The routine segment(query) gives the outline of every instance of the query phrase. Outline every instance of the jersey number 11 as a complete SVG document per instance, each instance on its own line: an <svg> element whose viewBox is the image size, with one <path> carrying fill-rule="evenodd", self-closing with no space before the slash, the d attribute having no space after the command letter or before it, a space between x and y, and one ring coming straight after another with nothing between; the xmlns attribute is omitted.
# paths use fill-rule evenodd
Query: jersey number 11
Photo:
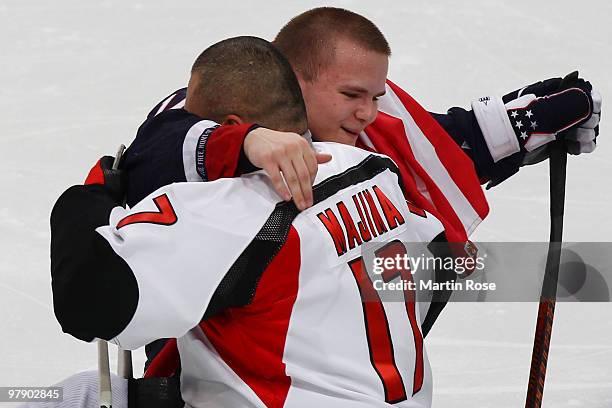
<svg viewBox="0 0 612 408"><path fill-rule="evenodd" d="M363 258L359 257L347 263L357 283L361 296L371 363L383 383L386 403L396 403L407 399L406 389L395 361L388 320L381 300L364 265ZM415 292L405 288L403 292L406 311L411 325L415 348L415 362L412 391L412 396L421 390L423 382L424 371L423 352L423 337L417 321L415 306ZM403 256L407 254L404 245L399 241L392 241L375 252L375 256L379 258L394 258L398 255ZM400 269L398 270L388 270L382 273L383 282L388 282L400 276L402 280L413 282L410 270Z"/></svg>

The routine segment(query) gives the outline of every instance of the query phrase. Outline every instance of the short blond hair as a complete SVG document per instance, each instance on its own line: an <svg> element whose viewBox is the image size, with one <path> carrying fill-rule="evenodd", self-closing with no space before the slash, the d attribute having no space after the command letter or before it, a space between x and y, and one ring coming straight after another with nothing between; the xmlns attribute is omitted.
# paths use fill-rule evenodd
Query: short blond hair
<svg viewBox="0 0 612 408"><path fill-rule="evenodd" d="M278 33L273 43L287 58L298 75L305 80L312 81L333 61L335 43L339 40L348 40L369 51L374 51L387 56L391 56L391 50L385 37L375 24L365 17L345 9L330 7L318 7L305 12L291 19Z"/></svg>

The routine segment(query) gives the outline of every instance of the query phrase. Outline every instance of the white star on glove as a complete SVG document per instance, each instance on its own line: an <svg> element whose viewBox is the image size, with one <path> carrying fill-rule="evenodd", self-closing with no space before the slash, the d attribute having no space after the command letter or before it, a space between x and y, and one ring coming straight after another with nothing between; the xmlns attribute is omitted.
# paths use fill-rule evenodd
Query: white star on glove
<svg viewBox="0 0 612 408"><path fill-rule="evenodd" d="M522 131L520 137L524 140L528 137L527 133L523 131L523 133Z"/></svg>
<svg viewBox="0 0 612 408"><path fill-rule="evenodd" d="M526 112L526 116L529 118L531 118L532 115L533 117L533 114L531 110L529 110Z"/></svg>
<svg viewBox="0 0 612 408"><path fill-rule="evenodd" d="M522 122L523 121L517 121L515 126L520 129L523 125Z"/></svg>
<svg viewBox="0 0 612 408"><path fill-rule="evenodd" d="M514 118L516 118L518 114L516 111L512 111L510 115Z"/></svg>
<svg viewBox="0 0 612 408"><path fill-rule="evenodd" d="M537 126L537 121L533 121L532 123L531 121L531 126L534 130Z"/></svg>

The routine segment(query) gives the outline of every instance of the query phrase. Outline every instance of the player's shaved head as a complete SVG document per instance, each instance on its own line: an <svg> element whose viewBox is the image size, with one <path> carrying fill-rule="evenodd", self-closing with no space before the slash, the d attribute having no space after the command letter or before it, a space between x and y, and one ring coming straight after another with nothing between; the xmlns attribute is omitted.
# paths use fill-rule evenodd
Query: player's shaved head
<svg viewBox="0 0 612 408"><path fill-rule="evenodd" d="M330 7L319 7L300 14L288 22L279 32L273 42L290 62L294 70L303 80L312 81L333 62L336 42L340 40L345 40L368 51L372 51L388 56L392 55L389 45L382 33L373 22L360 15L345 9Z"/></svg>
<svg viewBox="0 0 612 408"><path fill-rule="evenodd" d="M200 54L193 65L187 94L186 109L199 116L221 123L230 115L237 115L245 122L252 122L271 129L303 133L307 130L306 110L298 81L290 65L284 56L269 42L258 37L242 36L221 41L208 48Z"/></svg>

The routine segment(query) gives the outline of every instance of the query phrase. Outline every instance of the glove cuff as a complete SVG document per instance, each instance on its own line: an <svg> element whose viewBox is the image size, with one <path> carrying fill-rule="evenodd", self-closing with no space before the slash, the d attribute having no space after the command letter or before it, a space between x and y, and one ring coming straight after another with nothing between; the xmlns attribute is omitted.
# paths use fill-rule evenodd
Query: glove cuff
<svg viewBox="0 0 612 408"><path fill-rule="evenodd" d="M496 162L521 150L519 143L507 113L506 107L503 102L501 97L482 97L472 102L472 108L494 162Z"/></svg>

